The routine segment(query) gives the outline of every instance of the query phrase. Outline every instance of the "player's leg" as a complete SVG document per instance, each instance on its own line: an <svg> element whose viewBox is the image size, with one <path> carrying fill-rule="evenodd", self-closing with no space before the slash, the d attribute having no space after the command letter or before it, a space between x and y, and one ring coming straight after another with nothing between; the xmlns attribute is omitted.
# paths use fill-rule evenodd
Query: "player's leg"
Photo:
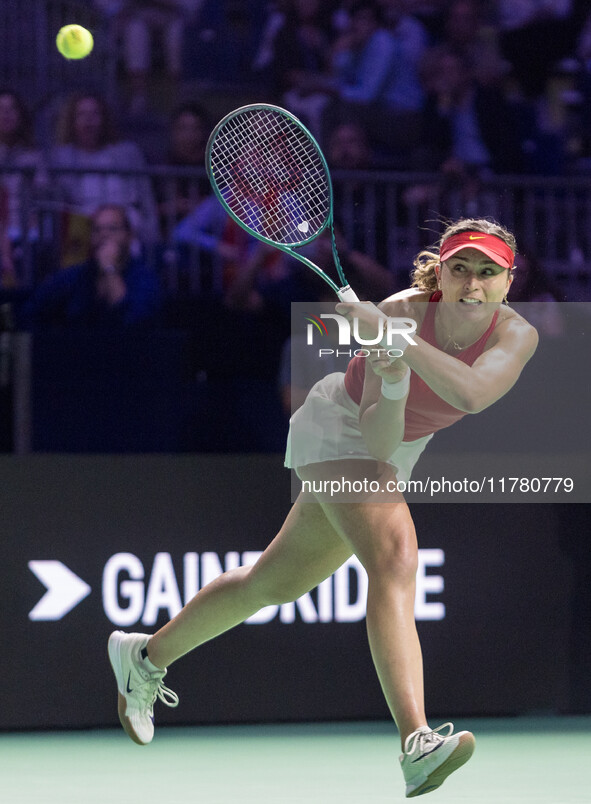
<svg viewBox="0 0 591 804"><path fill-rule="evenodd" d="M381 495L349 494L334 504L328 494L317 494L328 520L359 559L368 574L367 629L371 652L385 697L400 732L402 742L417 728L426 723L424 707L422 655L414 618L414 605L418 550L416 532L407 504L400 494ZM346 478L360 482L361 478L375 476L375 462L356 460L309 465L298 470L302 479L311 481L311 488L320 488L318 481ZM382 489L388 477L395 480L394 469L386 467L380 475Z"/></svg>
<svg viewBox="0 0 591 804"><path fill-rule="evenodd" d="M194 648L242 622L265 606L293 601L316 586L328 577L350 557L352 550L337 534L323 512L319 504L300 495L287 517L280 531L252 567L242 567L225 573L200 590L178 615L160 629L149 641L147 650L150 660L159 667L166 667Z"/></svg>
<svg viewBox="0 0 591 804"><path fill-rule="evenodd" d="M109 640L109 655L118 685L118 710L122 725L132 740L140 744L148 744L153 738L153 706L157 697L165 704L175 706L178 702L177 696L162 683L168 665L194 648L240 623L266 605L285 603L296 599L328 577L351 556L351 548L337 535L318 504L311 497L307 503L301 495L292 508L282 528L254 566L239 568L225 573L206 586L183 608L181 612L154 635L113 633Z"/></svg>
<svg viewBox="0 0 591 804"><path fill-rule="evenodd" d="M400 495L384 493L388 479L395 479L394 469L382 466L379 471L381 487L376 494L349 495L350 503L333 503L328 495L318 495L326 516L343 539L348 542L368 573L367 628L372 656L385 697L400 732L403 751L401 762L407 785L406 796L417 796L437 788L448 775L467 761L474 750L474 737L468 732L453 733L453 725L446 737L428 727L424 708L422 655L414 618L414 607L418 549L415 528L407 505ZM299 470L303 480L356 479L359 483L363 477L377 477L375 463L358 460L313 465Z"/></svg>

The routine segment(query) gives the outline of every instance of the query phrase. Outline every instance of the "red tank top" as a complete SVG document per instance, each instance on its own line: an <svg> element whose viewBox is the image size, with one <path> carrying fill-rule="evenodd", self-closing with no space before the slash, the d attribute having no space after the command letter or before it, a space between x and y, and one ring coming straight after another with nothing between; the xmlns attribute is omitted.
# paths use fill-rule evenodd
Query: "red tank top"
<svg viewBox="0 0 591 804"><path fill-rule="evenodd" d="M449 426L465 416L465 412L457 409L439 397L415 372L411 370L410 389L405 410L405 425L404 442L415 440ZM344 381L346 391L356 404L361 404L365 372L365 356L356 356L349 362ZM436 291L431 295L424 320L418 335L428 343L439 349L435 335L435 321L436 305L441 299L441 291ZM487 341L495 327L498 316L498 309L492 319L490 326L477 341L454 356L468 365L472 365L483 352Z"/></svg>

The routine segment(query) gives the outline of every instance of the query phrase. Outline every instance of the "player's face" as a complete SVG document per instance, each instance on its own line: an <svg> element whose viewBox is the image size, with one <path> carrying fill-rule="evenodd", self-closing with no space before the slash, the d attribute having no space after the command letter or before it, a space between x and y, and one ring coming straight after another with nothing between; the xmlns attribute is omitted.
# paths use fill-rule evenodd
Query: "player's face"
<svg viewBox="0 0 591 804"><path fill-rule="evenodd" d="M462 309L475 311L485 303L501 303L511 283L511 278L508 270L494 262L487 256L476 249L468 247L459 251L443 263L440 268L440 283L444 302L457 302Z"/></svg>

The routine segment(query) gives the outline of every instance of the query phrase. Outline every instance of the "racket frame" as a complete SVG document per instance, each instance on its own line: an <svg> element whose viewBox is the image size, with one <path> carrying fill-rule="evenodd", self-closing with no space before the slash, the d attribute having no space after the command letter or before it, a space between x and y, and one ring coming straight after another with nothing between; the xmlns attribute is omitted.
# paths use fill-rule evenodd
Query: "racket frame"
<svg viewBox="0 0 591 804"><path fill-rule="evenodd" d="M326 160L318 143L314 137L298 118L287 110L273 104L257 103L242 106L225 115L217 124L212 131L207 142L205 159L207 175L215 195L231 218L243 229L260 241L272 246L297 259L321 277L332 289L342 301L353 302L360 301L347 282L338 254L333 225L333 191L330 173ZM218 134L222 128L234 118L246 112L257 110L275 112L287 118L299 128L310 140L320 160L326 176L328 192L328 212L323 225L310 236L288 245L268 238L251 228L236 215L222 195L214 175L212 163L212 151ZM295 250L312 242L328 228L330 232L333 258L338 275L342 283L341 287L324 271L309 259Z"/></svg>

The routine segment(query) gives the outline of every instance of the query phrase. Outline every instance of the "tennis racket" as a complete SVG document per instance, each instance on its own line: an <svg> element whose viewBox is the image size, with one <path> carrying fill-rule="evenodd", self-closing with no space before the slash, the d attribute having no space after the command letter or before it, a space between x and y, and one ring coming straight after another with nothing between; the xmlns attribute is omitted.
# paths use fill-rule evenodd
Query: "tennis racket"
<svg viewBox="0 0 591 804"><path fill-rule="evenodd" d="M358 302L358 298L347 282L338 255L333 228L333 202L332 185L326 160L313 136L295 116L280 107L264 104L253 104L238 108L224 117L211 132L206 149L206 170L215 195L234 221L254 237L277 248L295 258L314 271L331 287L342 302ZM338 284L320 267L296 250L313 241L326 229L330 230L334 262L338 276Z"/></svg>

